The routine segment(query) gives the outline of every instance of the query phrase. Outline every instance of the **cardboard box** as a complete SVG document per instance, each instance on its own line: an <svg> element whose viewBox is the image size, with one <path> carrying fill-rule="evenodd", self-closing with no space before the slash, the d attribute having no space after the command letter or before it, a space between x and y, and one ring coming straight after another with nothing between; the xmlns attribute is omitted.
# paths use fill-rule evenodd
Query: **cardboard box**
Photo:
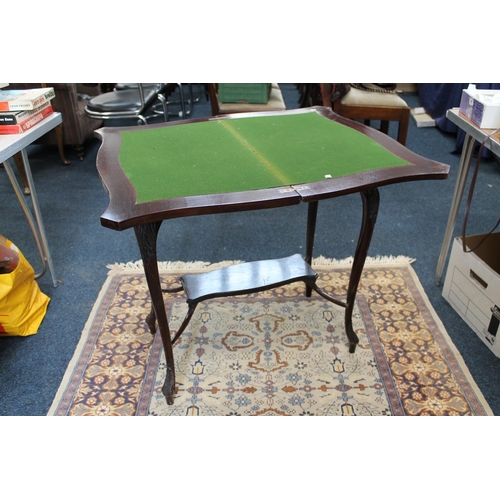
<svg viewBox="0 0 500 500"><path fill-rule="evenodd" d="M460 104L460 111L476 125L480 128L495 129L500 127L500 104L486 105L475 97L473 96L477 95L491 97L500 92L499 90L485 90L463 89Z"/></svg>
<svg viewBox="0 0 500 500"><path fill-rule="evenodd" d="M473 249L469 254L463 251L461 238L455 238L448 267L443 290L443 295L470 327L483 341L496 356L500 358L500 233L492 233L476 250L475 248L481 241L485 235L466 236L466 246L468 250Z"/></svg>

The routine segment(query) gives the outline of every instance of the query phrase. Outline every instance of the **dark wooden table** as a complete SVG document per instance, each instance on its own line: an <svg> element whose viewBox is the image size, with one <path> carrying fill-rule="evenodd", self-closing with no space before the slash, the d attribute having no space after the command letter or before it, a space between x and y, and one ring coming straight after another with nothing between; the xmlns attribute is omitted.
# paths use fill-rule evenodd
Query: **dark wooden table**
<svg viewBox="0 0 500 500"><path fill-rule="evenodd" d="M102 226L119 231L133 228L139 245L152 302L152 309L147 321L152 334L159 330L165 351L167 371L163 392L169 405L173 404L175 389L175 372L172 346L187 325L198 303L207 299L263 290L300 280L306 283L308 296L314 290L326 299L345 308L345 322L350 352L354 353L359 341L352 327L352 315L357 289L375 225L379 206L378 188L388 184L418 180L443 179L448 176L449 166L418 156L388 136L362 124L340 117L324 106L279 112L239 114L138 127L102 128L95 133L103 141L97 158L97 169L110 198L109 206L101 217ZM281 207L308 202L306 256L295 255L282 259L247 263L199 275L186 275L181 278L181 286L173 291L185 290L189 313L172 339L164 304L157 261L157 235L163 220L181 217ZM219 175L221 168L228 179L242 174L238 159L251 153L256 168L266 167L272 170L288 169L275 184L253 186L243 178L244 190L225 190L183 194L182 188L174 186L174 194L163 197L160 192L148 199L148 190L144 191L144 184L155 184L160 181L141 178L142 186L136 180L138 171L150 173L154 165L161 164L170 151L165 144L169 133L193 133L189 143L189 154L202 159L218 152L216 142L205 141L204 130L213 130L196 126L215 120L222 129L231 126L233 136L239 125L262 123L256 121L266 117L274 117L273 127L281 128L281 123L289 123L285 134L270 135L265 132L249 147L243 132L234 140L242 144L241 153L232 148L215 167L205 167L206 179ZM324 199L342 196L359 192L363 202L362 222L345 301L329 296L316 285L316 274L311 267L318 202ZM322 162L332 165L322 179L311 167L310 181L295 183L294 178L304 179L304 170ZM167 163L158 170L162 179L174 178L174 169ZM148 138L157 137L159 132L166 138L148 143L148 148L143 154L135 155ZM124 157L124 144L133 136L132 159ZM200 165L191 166L187 160L182 169L187 177ZM283 151L285 160L270 160L273 151ZM176 158L176 174L178 180L179 152L170 154ZM338 138L337 133L345 134L346 140ZM254 120L245 123L232 120Z"/></svg>

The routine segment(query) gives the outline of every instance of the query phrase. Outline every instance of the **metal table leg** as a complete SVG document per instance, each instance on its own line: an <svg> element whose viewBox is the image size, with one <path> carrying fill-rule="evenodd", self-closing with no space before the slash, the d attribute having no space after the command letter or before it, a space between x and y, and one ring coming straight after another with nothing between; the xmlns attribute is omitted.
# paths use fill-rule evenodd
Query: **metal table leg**
<svg viewBox="0 0 500 500"><path fill-rule="evenodd" d="M46 271L48 266L54 287L58 286L45 232L43 221L40 210L36 191L27 154L25 148L21 152L25 167L28 184L30 190L35 218L35 220L26 202L22 191L11 167L9 160L5 160L3 164L16 195L30 226L33 233L42 262L42 271L34 276L38 280Z"/></svg>
<svg viewBox="0 0 500 500"><path fill-rule="evenodd" d="M466 182L470 167L472 157L476 143L475 139L471 135L467 134L465 138L454 192L448 220L442 245L438 261L435 277L435 284L438 285L440 284L448 251L450 246L455 225L458 212L461 202Z"/></svg>

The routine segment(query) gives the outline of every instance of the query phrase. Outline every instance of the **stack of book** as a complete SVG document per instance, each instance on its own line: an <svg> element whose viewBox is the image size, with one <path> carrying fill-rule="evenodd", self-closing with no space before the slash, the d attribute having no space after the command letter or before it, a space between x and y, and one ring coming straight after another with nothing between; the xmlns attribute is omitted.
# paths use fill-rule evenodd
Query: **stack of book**
<svg viewBox="0 0 500 500"><path fill-rule="evenodd" d="M19 134L25 132L54 112L50 101L56 96L53 87L44 88L21 90L6 90L0 91L0 135L11 134Z"/></svg>

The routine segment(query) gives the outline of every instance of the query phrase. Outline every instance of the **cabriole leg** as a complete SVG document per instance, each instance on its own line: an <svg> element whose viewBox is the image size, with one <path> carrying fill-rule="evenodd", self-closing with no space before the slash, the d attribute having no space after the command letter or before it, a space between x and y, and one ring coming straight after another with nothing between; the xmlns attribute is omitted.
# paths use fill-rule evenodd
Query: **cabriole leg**
<svg viewBox="0 0 500 500"><path fill-rule="evenodd" d="M346 302L345 321L346 333L349 340L349 352L354 353L359 340L353 329L352 322L352 316L357 290L370 244L377 217L379 205L379 194L377 189L374 188L360 193L363 201L363 219L352 268L349 282Z"/></svg>
<svg viewBox="0 0 500 500"><path fill-rule="evenodd" d="M152 305L162 340L166 359L167 371L165 381L162 390L168 404L173 404L175 388L175 373L173 352L168 321L163 300L157 260L157 251L156 249L157 237L161 222L156 222L137 226L134 228L142 259L146 278L151 297Z"/></svg>

